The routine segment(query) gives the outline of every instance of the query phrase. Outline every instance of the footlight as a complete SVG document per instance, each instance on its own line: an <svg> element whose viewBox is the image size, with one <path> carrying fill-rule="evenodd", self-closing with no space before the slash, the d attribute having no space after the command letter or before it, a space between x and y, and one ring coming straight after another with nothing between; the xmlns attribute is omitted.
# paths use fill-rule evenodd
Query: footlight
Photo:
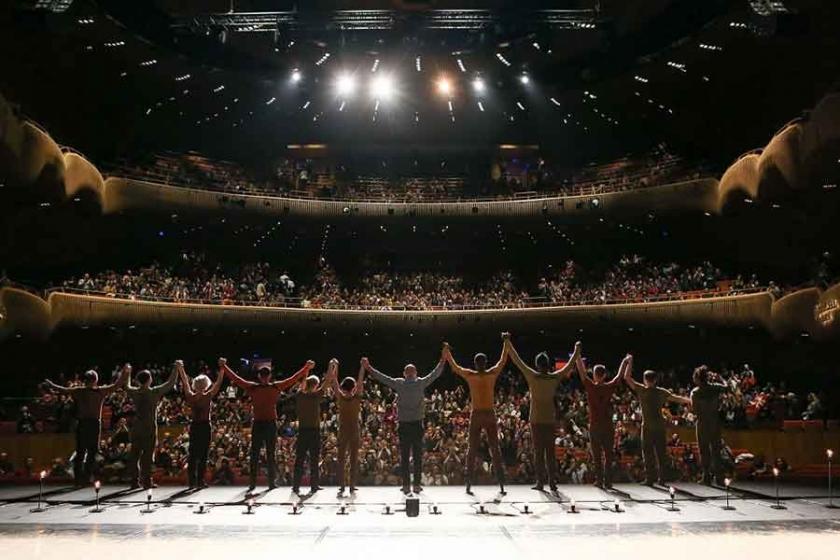
<svg viewBox="0 0 840 560"><path fill-rule="evenodd" d="M208 511L204 502L199 502L197 510L193 513L198 514L206 514Z"/></svg>
<svg viewBox="0 0 840 560"><path fill-rule="evenodd" d="M431 514L434 515L440 515L441 513L438 503L434 503L431 508Z"/></svg>
<svg viewBox="0 0 840 560"><path fill-rule="evenodd" d="M348 511L346 506L345 504L341 504L338 510L337 515L348 515Z"/></svg>
<svg viewBox="0 0 840 560"><path fill-rule="evenodd" d="M91 513L99 513L103 511L100 506L100 500L101 482L98 480L94 482L95 498L95 508L91 510Z"/></svg>
<svg viewBox="0 0 840 560"><path fill-rule="evenodd" d="M255 503L254 498L249 498L246 503L246 509L247 510L242 513L250 515L255 513L254 511L254 507Z"/></svg>
<svg viewBox="0 0 840 560"><path fill-rule="evenodd" d="M728 477L724 479L726 495L726 505L721 508L727 510L735 510L736 508L730 505L730 487L732 480Z"/></svg>
<svg viewBox="0 0 840 560"><path fill-rule="evenodd" d="M294 503L296 504L292 504L292 508L290 512L291 515L298 515L301 513L302 505L298 503Z"/></svg>
<svg viewBox="0 0 840 560"><path fill-rule="evenodd" d="M617 498L614 502L614 510L616 513L620 513L624 510L621 509L621 504L619 500Z"/></svg>
<svg viewBox="0 0 840 560"><path fill-rule="evenodd" d="M524 503L523 506L522 513L525 514L532 514L531 508L529 503Z"/></svg>
<svg viewBox="0 0 840 560"><path fill-rule="evenodd" d="M670 507L669 507L668 511L679 511L679 508L676 508L675 503L675 489L673 486L669 486Z"/></svg>
<svg viewBox="0 0 840 560"><path fill-rule="evenodd" d="M152 490L148 488L146 496L146 509L142 510L141 509L141 513L147 514L152 512L151 508L152 494Z"/></svg>
<svg viewBox="0 0 840 560"><path fill-rule="evenodd" d="M43 491L44 481L46 477L46 471L42 470L39 477L39 491L37 507L29 510L32 513L36 513L41 512L46 509L42 507L43 495Z"/></svg>
<svg viewBox="0 0 840 560"><path fill-rule="evenodd" d="M580 513L576 506L576 500L571 498L568 513L575 514L576 514Z"/></svg>
<svg viewBox="0 0 840 560"><path fill-rule="evenodd" d="M393 511L392 510L391 505L387 504L384 506L383 515L393 515Z"/></svg>
<svg viewBox="0 0 840 560"><path fill-rule="evenodd" d="M770 506L774 509L781 510L788 509L780 503L779 488L779 476L780 472L778 468L774 466L773 470L774 482L775 489L776 503Z"/></svg>
<svg viewBox="0 0 840 560"><path fill-rule="evenodd" d="M832 509L838 509L839 506L833 504L833 498L832 475L833 477L832 469L833 449L827 449L826 453L828 465L828 487L829 501L826 507Z"/></svg>
<svg viewBox="0 0 840 560"><path fill-rule="evenodd" d="M484 503L480 503L479 506L479 514L486 514L487 512Z"/></svg>

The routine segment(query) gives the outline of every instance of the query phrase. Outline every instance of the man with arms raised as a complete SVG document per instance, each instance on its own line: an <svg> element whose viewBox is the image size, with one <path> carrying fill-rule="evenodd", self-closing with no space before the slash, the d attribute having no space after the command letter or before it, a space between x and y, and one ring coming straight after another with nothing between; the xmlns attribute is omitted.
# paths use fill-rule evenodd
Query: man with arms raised
<svg viewBox="0 0 840 560"><path fill-rule="evenodd" d="M349 484L349 489L351 494L356 492L356 485L358 477L359 463L358 457L361 441L360 417L361 413L361 401L364 390L365 367L360 367L357 378L346 377L339 383L336 362L336 371L332 379L332 388L337 404L339 425L337 447L337 469L339 484L339 495L343 494L346 484ZM348 456L349 458L349 476L345 473Z"/></svg>
<svg viewBox="0 0 840 560"><path fill-rule="evenodd" d="M717 484L723 484L723 471L721 460L722 439L719 408L720 404L720 395L728 390L728 386L720 381L718 374L711 372L707 366L703 365L695 369L693 373L693 380L696 386L690 393L690 399L693 411L696 416L696 434L699 450L703 484L711 485L713 476Z"/></svg>
<svg viewBox="0 0 840 560"><path fill-rule="evenodd" d="M643 459L646 473L644 484L651 486L655 483L663 484L667 473L668 463L666 452L666 429L665 420L662 414L662 409L666 403L671 402L682 404L690 404L690 399L676 395L664 388L657 386L659 376L654 370L646 370L643 375L644 384L637 383L632 376L632 367L626 366L624 374L625 381L636 394L640 402L642 413L642 427L641 434Z"/></svg>
<svg viewBox="0 0 840 560"><path fill-rule="evenodd" d="M571 376L581 352L581 343L577 341L572 355L567 364L559 370L551 371L551 360L546 352L539 353L535 358L535 369L526 364L520 357L510 339L509 333L503 333L504 343L511 360L522 373L528 383L530 395L530 411L529 415L534 459L537 481L533 489L542 491L547 480L552 491L556 491L557 465L554 440L555 436L556 415L555 392L560 381L566 380Z"/></svg>
<svg viewBox="0 0 840 560"><path fill-rule="evenodd" d="M505 481L504 466L499 442L498 425L495 410L495 384L508 359L508 344L503 344L502 354L498 362L489 369L487 367L487 356L481 352L474 356L474 369L463 368L456 363L448 346L445 344L444 355L454 372L465 380L469 387L472 410L470 420L466 466L466 493L472 494L471 488L480 444L481 432L485 432L501 494L505 495L504 485Z"/></svg>
<svg viewBox="0 0 840 560"><path fill-rule="evenodd" d="M157 411L161 398L171 390L177 380L178 366L176 362L171 371L169 378L162 384L152 387L152 373L146 369L140 371L135 377L140 386L134 386L129 382L127 386L127 391L134 403L135 415L131 431L131 452L129 456L129 473L132 489L139 488L141 484L146 489L154 486L151 476L152 463L157 442Z"/></svg>
<svg viewBox="0 0 840 560"><path fill-rule="evenodd" d="M186 403L190 406L191 414L191 421L189 427L188 462L188 482L190 488L206 488L205 475L211 437L211 418L212 400L219 391L224 377L221 371L217 373L216 380L212 385L209 378L203 374L196 377L191 383L185 371L182 360L176 362Z"/></svg>
<svg viewBox="0 0 840 560"><path fill-rule="evenodd" d="M592 370L592 380L587 376L582 357L578 356L577 363L578 374L587 396L591 454L594 462L595 485L605 488L611 488L615 427L613 420L612 397L627 369L632 368L632 356L628 354L623 360L616 375L607 382L607 371L604 365L600 364L595 365Z"/></svg>
<svg viewBox="0 0 840 560"><path fill-rule="evenodd" d="M417 493L421 492L422 465L425 406L425 389L441 375L444 369L447 347L445 347L437 364L431 373L423 377L418 377L416 367L412 364L408 364L404 367L403 378L392 378L373 368L366 357L361 358L361 365L371 377L395 391L397 395L397 410L399 425L398 429L401 463L402 490L406 495L412 490L410 486L409 465L410 460L413 456L413 491Z"/></svg>
<svg viewBox="0 0 840 560"><path fill-rule="evenodd" d="M76 446L73 464L75 481L76 485L81 487L90 484L95 465L96 455L99 451L99 443L101 428L101 419L102 405L105 398L112 393L121 388L127 383L132 369L130 364L125 364L117 381L110 385L98 385L98 375L96 371L90 370L83 375L83 387L68 387L57 385L47 378L46 383L53 390L70 395L76 406L77 413Z"/></svg>
<svg viewBox="0 0 840 560"><path fill-rule="evenodd" d="M252 401L252 420L249 474L250 472L249 493L255 489L261 448L265 447L268 470L268 485L270 490L276 488L276 460L275 453L277 438L277 401L281 393L302 380L315 367L315 362L310 360L296 373L290 378L279 381L272 381L272 373L270 367L261 367L257 372L258 382L248 381L238 376L228 365L224 358L219 358L219 369L236 385L243 389Z"/></svg>
<svg viewBox="0 0 840 560"><path fill-rule="evenodd" d="M321 409L322 398L326 387L331 384L336 374L338 366L338 360L333 358L329 364L327 373L322 383L315 374L301 380L301 385L296 396L296 403L298 422L292 492L296 494L300 494L300 485L305 462L308 458L310 470L310 478L311 494L321 489L319 485L320 479L319 475L321 443L320 431Z"/></svg>

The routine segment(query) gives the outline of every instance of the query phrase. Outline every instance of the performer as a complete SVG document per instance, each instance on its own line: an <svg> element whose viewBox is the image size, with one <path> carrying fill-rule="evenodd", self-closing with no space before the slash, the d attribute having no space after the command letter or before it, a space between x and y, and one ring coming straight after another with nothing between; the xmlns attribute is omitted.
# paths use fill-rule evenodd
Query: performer
<svg viewBox="0 0 840 560"><path fill-rule="evenodd" d="M178 368L174 365L167 381L152 388L152 375L150 371L145 369L137 373L136 380L140 386L134 386L129 382L126 389L133 401L135 410L135 415L131 430L131 451L129 455L129 477L131 481L131 489L139 488L142 482L143 488L148 489L157 486L152 482L151 473L152 463L157 443L157 409L163 396L171 390L177 380Z"/></svg>
<svg viewBox="0 0 840 560"><path fill-rule="evenodd" d="M243 389L251 397L253 418L251 433L249 494L255 489L261 448L265 447L268 470L268 486L270 490L277 487L276 476L276 460L275 453L277 438L277 401L281 393L298 383L314 368L315 362L310 360L290 378L279 381L272 381L272 373L269 367L261 367L257 372L258 382L247 381L231 370L224 358L219 358L219 369L236 385Z"/></svg>
<svg viewBox="0 0 840 560"><path fill-rule="evenodd" d="M552 491L557 491L557 464L554 441L555 435L556 415L555 392L560 381L568 379L574 370L581 351L581 342L576 342L572 356L564 367L552 372L550 359L547 353L541 352L535 358L535 369L527 365L520 357L511 341L509 333L503 333L504 344L511 360L522 373L528 383L530 395L530 409L529 418L531 430L533 452L537 481L533 489L542 491L547 480Z"/></svg>
<svg viewBox="0 0 840 560"><path fill-rule="evenodd" d="M365 368L360 366L357 378L347 377L338 383L338 369L332 378L332 389L336 399L339 419L337 468L339 483L339 495L344 494L345 484L349 485L350 493L355 493L359 466L358 456L361 442L360 416L361 412L361 401L364 389ZM345 473L348 456L350 465L349 476Z"/></svg>
<svg viewBox="0 0 840 560"><path fill-rule="evenodd" d="M399 424L398 428L401 462L402 492L407 495L412 491L419 494L422 490L422 466L425 407L424 392L443 372L445 363L446 344L438 362L430 374L418 378L416 366L407 363L403 371L403 378L393 378L382 373L374 368L366 357L361 358L361 365L368 374L397 393L397 411ZM409 475L411 458L413 458L413 486L409 486L411 481Z"/></svg>
<svg viewBox="0 0 840 560"><path fill-rule="evenodd" d="M93 370L88 370L83 376L83 387L67 387L56 384L49 379L45 380L47 384L52 390L70 395L76 405L77 415L76 441L73 465L75 482L76 486L80 487L90 484L94 469L96 456L99 451L99 443L101 428L101 415L103 401L107 396L126 385L132 369L130 364L125 364L117 381L110 385L98 385L98 373Z"/></svg>
<svg viewBox="0 0 840 560"><path fill-rule="evenodd" d="M616 375L606 382L607 371L604 365L598 364L593 367L591 380L586 374L582 358L579 354L576 362L578 374L587 396L591 455L593 459L595 479L595 485L605 488L612 488L612 472L615 428L613 420L612 397L627 369L632 367L632 356L628 354L622 361Z"/></svg>
<svg viewBox="0 0 840 560"><path fill-rule="evenodd" d="M298 422L298 428L292 490L294 494L300 494L300 484L303 472L304 463L308 458L310 470L310 478L311 494L321 489L319 485L319 476L321 441L320 435L321 403L325 388L332 382L338 368L338 360L333 358L330 362L323 382L319 382L319 378L314 375L306 377L302 382L296 396L296 403Z"/></svg>
<svg viewBox="0 0 840 560"><path fill-rule="evenodd" d="M696 416L696 434L699 450L703 484L711 485L713 475L717 484L723 484L723 469L721 459L722 438L719 407L720 403L720 395L729 390L728 386L720 381L720 377L706 366L702 365L693 371L693 380L696 386L690 393L690 399L693 411Z"/></svg>
<svg viewBox="0 0 840 560"><path fill-rule="evenodd" d="M218 393L221 387L224 376L223 372L218 372L215 381L212 386L209 378L202 374L193 379L191 384L185 371L182 360L176 362L186 403L191 407L191 422L189 428L188 466L188 481L190 489L199 488L206 488L205 475L211 436L211 418L212 400Z"/></svg>
<svg viewBox="0 0 840 560"><path fill-rule="evenodd" d="M662 410L663 406L668 402L673 402L681 404L690 404L690 399L676 395L664 388L657 386L658 380L658 374L651 370L646 370L643 375L644 384L640 384L632 378L632 367L625 367L624 378L629 387L636 393L641 405L642 415L642 450L646 473L646 477L643 483L650 486L657 482L661 485L664 481L668 465L666 451L666 428Z"/></svg>
<svg viewBox="0 0 840 560"><path fill-rule="evenodd" d="M469 387L472 411L470 421L466 467L466 493L471 494L472 481L479 449L481 433L485 432L501 494L505 495L504 485L505 481L504 468L499 441L497 420L494 408L496 379L503 370L508 358L508 345L503 344L502 355L496 364L487 370L487 356L481 352L474 356L475 370L464 368L455 362L448 345L445 345L444 355L454 372L465 380Z"/></svg>

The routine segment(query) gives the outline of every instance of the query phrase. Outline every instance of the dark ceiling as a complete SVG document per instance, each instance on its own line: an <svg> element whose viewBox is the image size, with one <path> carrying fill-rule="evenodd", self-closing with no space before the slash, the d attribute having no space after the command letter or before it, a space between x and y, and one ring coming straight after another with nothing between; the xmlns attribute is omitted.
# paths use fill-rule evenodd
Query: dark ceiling
<svg viewBox="0 0 840 560"><path fill-rule="evenodd" d="M419 148L492 146L501 143L538 144L554 158L571 163L607 159L665 142L684 155L725 165L740 153L764 144L776 129L809 108L837 83L838 67L837 3L814 0L786 0L787 13L765 15L748 0L637 0L541 2L424 2L300 2L235 1L236 14L272 10L278 18L273 30L247 30L224 19L230 1L166 0L140 2L75 0L62 14L33 8L34 0L17 0L1 17L0 49L5 53L0 91L62 143L76 148L101 165L115 158L164 150L199 150L214 156L248 163L278 156L287 143L315 142L349 146L394 144ZM364 88L347 100L335 95L334 81L341 72L354 73L362 86L374 68L393 76L399 92L394 100L377 105ZM452 81L451 105L434 88L441 75ZM376 11L382 28L366 29L363 9ZM477 75L486 82L487 92L478 97L471 85ZM299 68L301 81L292 85L289 75ZM531 79L526 86L519 81L524 72Z"/></svg>

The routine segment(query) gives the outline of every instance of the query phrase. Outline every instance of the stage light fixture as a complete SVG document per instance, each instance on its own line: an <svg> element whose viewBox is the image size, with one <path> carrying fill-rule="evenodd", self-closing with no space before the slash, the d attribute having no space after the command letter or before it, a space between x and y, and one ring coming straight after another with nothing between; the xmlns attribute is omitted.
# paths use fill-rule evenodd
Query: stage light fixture
<svg viewBox="0 0 840 560"><path fill-rule="evenodd" d="M437 89L440 94L445 95L451 95L453 88L452 83L445 77L441 77L437 82Z"/></svg>
<svg viewBox="0 0 840 560"><path fill-rule="evenodd" d="M519 80L523 85L526 85L530 83L530 77L525 73L524 73L520 75Z"/></svg>
<svg viewBox="0 0 840 560"><path fill-rule="evenodd" d="M476 93L480 94L484 93L486 89L486 85L483 79L478 77L473 80L473 88Z"/></svg>
<svg viewBox="0 0 840 560"><path fill-rule="evenodd" d="M394 80L389 76L385 75L378 75L372 79L370 89L372 97L378 100L387 100L393 97L395 90Z"/></svg>
<svg viewBox="0 0 840 560"><path fill-rule="evenodd" d="M355 78L350 74L342 74L338 76L336 83L336 92L341 96L348 96L352 95L355 90L356 83L355 82Z"/></svg>
<svg viewBox="0 0 840 560"><path fill-rule="evenodd" d="M302 75L299 69L296 68L292 70L290 78L292 83L297 83L301 81L302 79Z"/></svg>

